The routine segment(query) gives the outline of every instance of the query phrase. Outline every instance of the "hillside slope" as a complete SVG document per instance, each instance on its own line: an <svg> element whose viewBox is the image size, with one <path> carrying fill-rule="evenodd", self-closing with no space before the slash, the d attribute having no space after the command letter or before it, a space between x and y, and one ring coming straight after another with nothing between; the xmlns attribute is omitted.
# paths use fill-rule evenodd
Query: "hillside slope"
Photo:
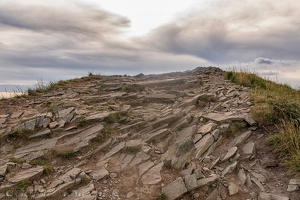
<svg viewBox="0 0 300 200"><path fill-rule="evenodd" d="M294 179L279 162L266 145L264 141L267 136L250 116L252 105L250 98L250 88L237 85L225 79L225 72L217 68L197 68L191 71L155 75L119 76L91 76L57 83L45 88L30 91L30 95L0 101L0 133L1 137L0 158L0 199L11 199L11 195L19 199L146 199L204 199L208 200L223 199L233 200L250 199L268 200L273 199L300 199L297 192L300 180Z"/></svg>

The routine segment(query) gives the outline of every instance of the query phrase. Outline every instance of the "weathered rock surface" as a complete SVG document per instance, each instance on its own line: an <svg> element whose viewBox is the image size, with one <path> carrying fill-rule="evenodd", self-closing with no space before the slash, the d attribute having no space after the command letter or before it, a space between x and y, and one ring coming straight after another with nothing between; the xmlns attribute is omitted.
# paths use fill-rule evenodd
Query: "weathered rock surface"
<svg viewBox="0 0 300 200"><path fill-rule="evenodd" d="M174 200L178 198L188 191L186 187L185 186L183 179L180 177L174 181L166 186L162 188L162 191L165 195L166 193L167 198L171 200Z"/></svg>
<svg viewBox="0 0 300 200"><path fill-rule="evenodd" d="M17 190L16 199L51 199L78 200L101 199L106 200L129 199L156 199L162 192L170 199L204 199L208 200L265 199L299 199L300 181L286 172L275 156L268 151L263 142L267 135L251 117L250 88L236 85L224 79L225 73L221 70L213 67L205 68L200 67L190 71L170 73L158 75L118 76L101 76L96 75L68 81L64 84L59 84L52 90L33 97L23 97L19 99L0 101L0 135L1 139L0 156L0 199Z"/></svg>
<svg viewBox="0 0 300 200"><path fill-rule="evenodd" d="M162 180L160 172L163 166L163 163L162 162L154 166L150 169L143 175L142 174L141 181L144 185L153 185L158 183Z"/></svg>
<svg viewBox="0 0 300 200"><path fill-rule="evenodd" d="M13 183L18 183L25 180L32 179L41 175L44 169L43 167L34 167L36 168L32 168L27 170L22 171L18 173L14 176L8 179L8 182Z"/></svg>

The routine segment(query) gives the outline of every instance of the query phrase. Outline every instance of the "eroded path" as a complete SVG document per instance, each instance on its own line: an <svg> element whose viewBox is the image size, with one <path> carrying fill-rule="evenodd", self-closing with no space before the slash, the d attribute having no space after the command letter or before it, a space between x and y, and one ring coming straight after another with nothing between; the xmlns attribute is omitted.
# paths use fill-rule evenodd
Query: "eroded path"
<svg viewBox="0 0 300 200"><path fill-rule="evenodd" d="M159 75L117 76L108 77L96 76L74 81L70 85L58 87L55 91L32 98L2 102L0 116L1 151L0 162L0 199L10 199L12 195L19 199L154 199L166 195L168 199L204 199L208 200L227 199L237 200L244 199L266 200L277 199L299 199L299 179L294 179L279 165L278 161L268 150L264 143L265 134L258 129L257 124L250 116L251 104L249 94L250 89L232 84L224 79L224 72L216 68L198 68L192 71Z"/></svg>

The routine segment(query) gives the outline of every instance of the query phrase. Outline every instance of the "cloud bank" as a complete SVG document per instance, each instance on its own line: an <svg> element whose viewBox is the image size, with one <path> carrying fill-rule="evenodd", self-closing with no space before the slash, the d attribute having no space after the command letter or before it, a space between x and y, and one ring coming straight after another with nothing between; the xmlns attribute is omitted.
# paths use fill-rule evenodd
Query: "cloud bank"
<svg viewBox="0 0 300 200"><path fill-rule="evenodd" d="M50 80L65 79L85 75L89 72L109 74L120 74L155 73L190 69L199 66L215 65L219 66L230 66L236 63L253 66L262 72L275 72L282 73L293 82L299 81L295 74L299 77L300 27L300 2L289 0L283 2L267 0L247 0L243 1L223 0L213 0L209 6L204 8L196 7L175 20L161 26L144 36L132 38L125 37L126 29L130 27L130 19L89 4L85 4L80 1L71 1L67 0L43 2L39 1L25 0L20 3L2 0L0 4L0 84L31 84L39 79Z"/></svg>

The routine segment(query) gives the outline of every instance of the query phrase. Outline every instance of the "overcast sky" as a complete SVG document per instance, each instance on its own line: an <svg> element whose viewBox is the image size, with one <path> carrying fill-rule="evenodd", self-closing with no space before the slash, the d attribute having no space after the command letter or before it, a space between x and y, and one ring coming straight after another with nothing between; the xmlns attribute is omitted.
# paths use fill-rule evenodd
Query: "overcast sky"
<svg viewBox="0 0 300 200"><path fill-rule="evenodd" d="M91 72L109 75L114 74L122 74L155 73L186 70L201 66L218 66L224 69L233 67L237 68L246 67L258 73L295 86L300 86L300 1L294 0L246 0L242 1L230 0L106 0L24 0L20 1L0 0L0 86L0 91L9 85L32 85L39 80L52 81L84 76Z"/></svg>

